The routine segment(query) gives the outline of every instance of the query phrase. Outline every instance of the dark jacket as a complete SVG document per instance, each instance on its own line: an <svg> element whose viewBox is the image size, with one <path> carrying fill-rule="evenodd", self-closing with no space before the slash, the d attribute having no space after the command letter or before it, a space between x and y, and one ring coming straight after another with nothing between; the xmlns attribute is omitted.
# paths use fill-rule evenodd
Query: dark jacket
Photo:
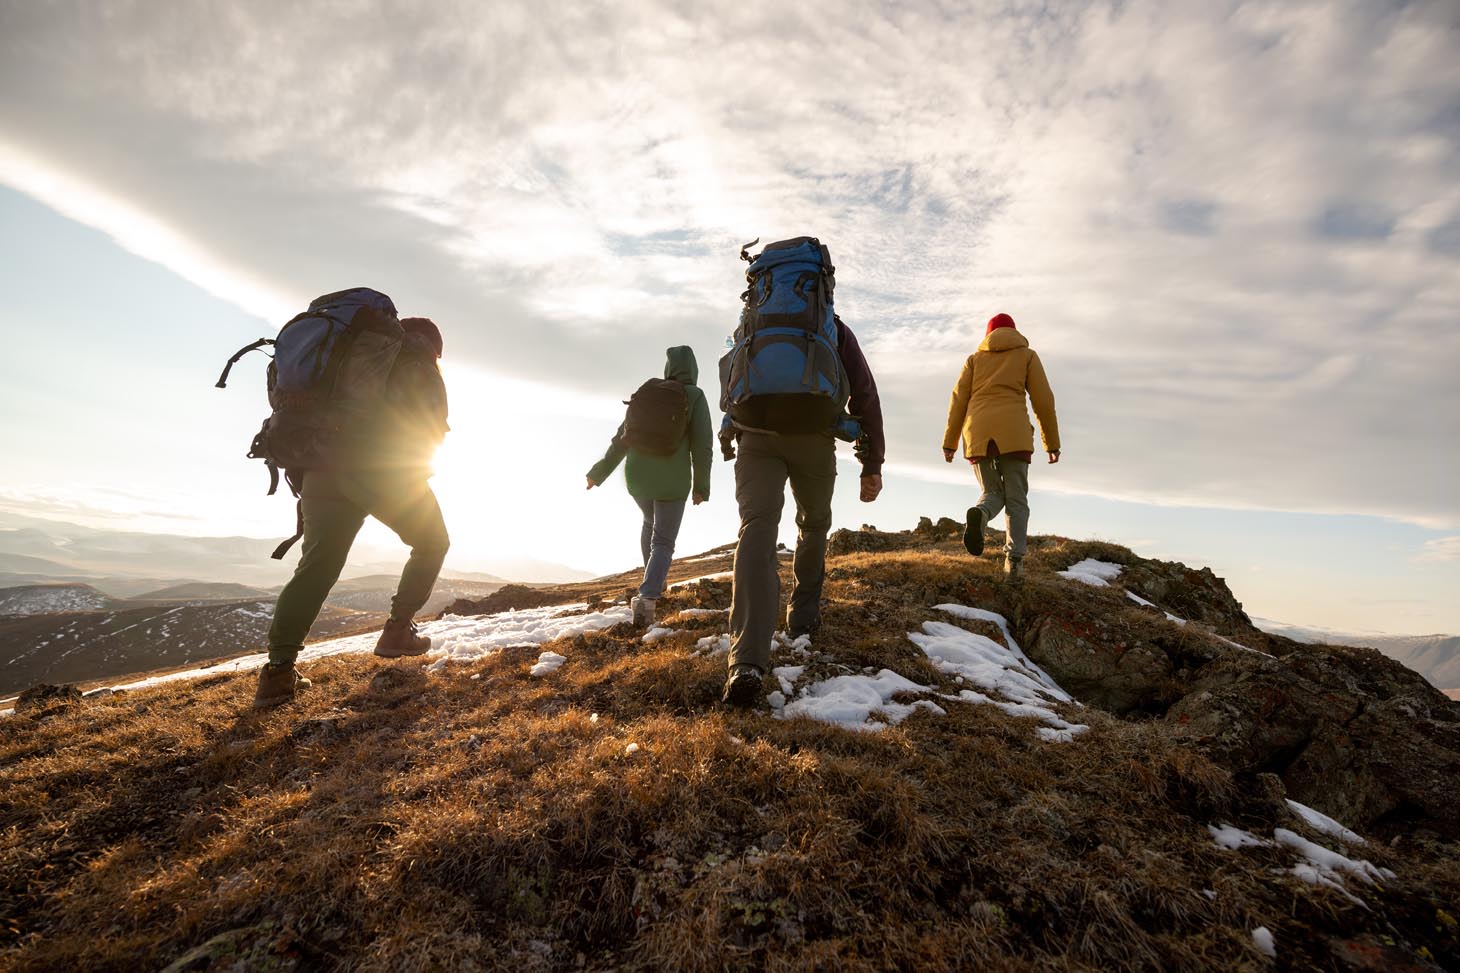
<svg viewBox="0 0 1460 973"><path fill-rule="evenodd" d="M377 453L386 465L430 476L433 457L449 429L447 393L434 350L429 341L421 335L407 334L393 369L387 387Z"/></svg>
<svg viewBox="0 0 1460 973"><path fill-rule="evenodd" d="M690 415L689 426L675 453L665 456L652 455L630 447L623 442L625 428L621 424L603 458L587 474L595 483L602 484L626 456L625 475L628 491L635 499L678 501L686 500L692 491L708 499L710 492L710 471L713 431L707 399L697 384L698 366L692 349L686 345L667 348L664 378L683 383L687 395Z"/></svg>

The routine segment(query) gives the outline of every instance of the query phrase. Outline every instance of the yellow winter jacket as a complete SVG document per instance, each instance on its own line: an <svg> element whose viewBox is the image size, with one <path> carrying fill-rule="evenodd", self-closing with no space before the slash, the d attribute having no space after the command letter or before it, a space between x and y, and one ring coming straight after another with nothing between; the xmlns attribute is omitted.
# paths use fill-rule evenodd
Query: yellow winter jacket
<svg viewBox="0 0 1460 973"><path fill-rule="evenodd" d="M1038 355L1028 345L1027 339L1013 328L998 328L985 337L977 352L967 358L952 394L942 448L955 449L961 435L965 458L986 455L987 444L992 438L1000 453L1034 451L1033 430L1025 405L1026 392L1039 422L1044 451L1056 452L1060 447L1054 397Z"/></svg>

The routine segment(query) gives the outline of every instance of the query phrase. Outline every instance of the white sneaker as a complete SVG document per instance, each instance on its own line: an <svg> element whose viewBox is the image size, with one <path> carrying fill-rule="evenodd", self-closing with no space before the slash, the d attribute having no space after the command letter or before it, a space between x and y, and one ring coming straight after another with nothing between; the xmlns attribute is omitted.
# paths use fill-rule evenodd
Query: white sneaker
<svg viewBox="0 0 1460 973"><path fill-rule="evenodd" d="M653 625L657 600L635 596L632 600L633 623L637 626L646 628Z"/></svg>

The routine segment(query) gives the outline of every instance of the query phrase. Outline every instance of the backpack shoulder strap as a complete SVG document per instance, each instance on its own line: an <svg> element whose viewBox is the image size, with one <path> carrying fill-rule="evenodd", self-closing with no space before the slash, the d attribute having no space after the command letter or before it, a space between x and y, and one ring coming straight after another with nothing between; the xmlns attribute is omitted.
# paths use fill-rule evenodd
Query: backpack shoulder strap
<svg viewBox="0 0 1460 973"><path fill-rule="evenodd" d="M253 351L275 343L274 339L261 338L245 346L235 353L227 362L215 386L217 388L226 388L226 381L234 365L245 355Z"/></svg>

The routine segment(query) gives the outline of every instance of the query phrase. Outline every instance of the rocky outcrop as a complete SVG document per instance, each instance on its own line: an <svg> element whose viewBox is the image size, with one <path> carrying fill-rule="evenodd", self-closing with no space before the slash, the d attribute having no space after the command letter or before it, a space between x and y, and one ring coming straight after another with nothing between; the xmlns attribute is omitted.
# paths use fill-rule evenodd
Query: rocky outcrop
<svg viewBox="0 0 1460 973"><path fill-rule="evenodd" d="M68 706L83 699L83 692L74 685L58 685L42 684L30 688L20 693L15 702L14 709L17 714L36 714Z"/></svg>
<svg viewBox="0 0 1460 973"><path fill-rule="evenodd" d="M457 598L445 608L443 615L471 615L488 614L512 610L519 610L563 603L566 597L560 592L515 584L508 584L482 599Z"/></svg>

